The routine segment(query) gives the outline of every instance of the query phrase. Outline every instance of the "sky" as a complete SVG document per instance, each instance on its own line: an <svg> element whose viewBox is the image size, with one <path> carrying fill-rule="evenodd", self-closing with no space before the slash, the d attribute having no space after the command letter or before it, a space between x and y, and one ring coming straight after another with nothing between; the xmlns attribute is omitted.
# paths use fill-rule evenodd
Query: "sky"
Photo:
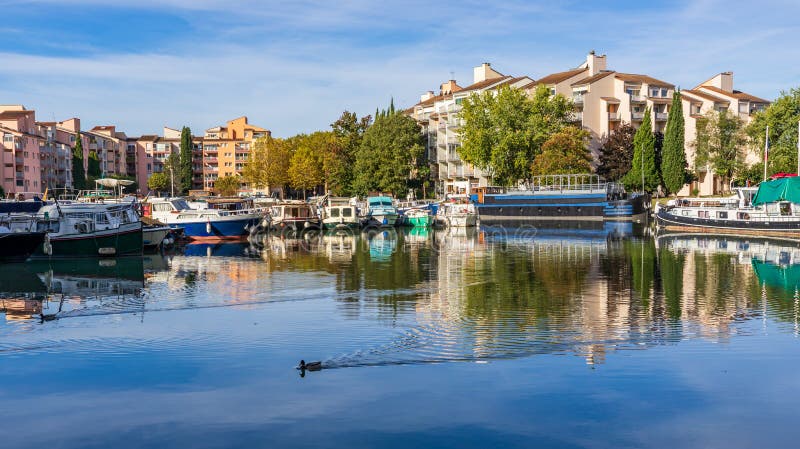
<svg viewBox="0 0 800 449"><path fill-rule="evenodd" d="M130 136L161 133L162 127L190 126L195 134L242 115L280 137L326 129L346 109L364 116L388 105L391 97L400 108L418 103L420 95L453 77L463 86L472 83L472 68L486 61L502 74L537 78L581 65L590 49L608 56L608 69L649 75L689 89L723 70L735 72L735 88L771 100L783 90L800 87L800 3L795 0L561 1L431 1L303 0L290 1L224 0L0 0L0 104L22 104L37 111L37 120L48 121L80 117L83 128L113 124Z"/></svg>

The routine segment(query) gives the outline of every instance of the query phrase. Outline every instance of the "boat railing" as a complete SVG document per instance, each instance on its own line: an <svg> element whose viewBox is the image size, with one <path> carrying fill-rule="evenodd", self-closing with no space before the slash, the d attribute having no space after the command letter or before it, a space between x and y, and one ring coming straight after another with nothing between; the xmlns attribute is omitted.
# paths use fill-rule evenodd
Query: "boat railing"
<svg viewBox="0 0 800 449"><path fill-rule="evenodd" d="M532 178L530 183L526 186L528 191L544 193L564 193L569 192L592 193L607 193L609 184L601 179L598 175L590 174L567 174L563 175L548 175L536 176Z"/></svg>

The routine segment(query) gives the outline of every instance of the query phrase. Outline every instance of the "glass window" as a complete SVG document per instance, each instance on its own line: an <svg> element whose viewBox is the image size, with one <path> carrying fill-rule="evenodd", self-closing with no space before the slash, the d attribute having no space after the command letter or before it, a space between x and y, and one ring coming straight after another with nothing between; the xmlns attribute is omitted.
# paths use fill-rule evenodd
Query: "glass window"
<svg viewBox="0 0 800 449"><path fill-rule="evenodd" d="M728 212L726 211L719 211L721 212L717 212L717 218L722 219L727 219L728 217Z"/></svg>
<svg viewBox="0 0 800 449"><path fill-rule="evenodd" d="M330 214L332 218L338 218L340 214L340 210L337 208L333 208L330 210Z"/></svg>
<svg viewBox="0 0 800 449"><path fill-rule="evenodd" d="M352 217L352 208L346 208L342 209L342 216L345 217Z"/></svg>
<svg viewBox="0 0 800 449"><path fill-rule="evenodd" d="M661 96L663 97L667 97L667 95L668 89L664 88L662 88L661 91Z"/></svg>

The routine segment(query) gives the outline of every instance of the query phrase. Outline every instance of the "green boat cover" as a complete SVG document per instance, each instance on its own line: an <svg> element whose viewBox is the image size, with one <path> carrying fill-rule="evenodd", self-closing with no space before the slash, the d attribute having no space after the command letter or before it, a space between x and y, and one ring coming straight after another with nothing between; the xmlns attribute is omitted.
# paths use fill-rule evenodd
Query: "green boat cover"
<svg viewBox="0 0 800 449"><path fill-rule="evenodd" d="M767 181L761 182L757 192L752 201L752 205L758 205L781 201L789 201L795 203L800 203L800 177L788 177Z"/></svg>

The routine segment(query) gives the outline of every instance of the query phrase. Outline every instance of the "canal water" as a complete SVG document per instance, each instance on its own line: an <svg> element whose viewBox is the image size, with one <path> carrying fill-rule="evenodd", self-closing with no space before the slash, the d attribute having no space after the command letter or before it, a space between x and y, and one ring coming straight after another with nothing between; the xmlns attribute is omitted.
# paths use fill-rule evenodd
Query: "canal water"
<svg viewBox="0 0 800 449"><path fill-rule="evenodd" d="M797 242L681 234L654 236L629 224L544 228L374 231L355 235L313 235L300 239L266 238L258 244L193 244L169 253L130 259L30 263L0 266L0 415L3 423L2 448L318 447L323 448L401 447L704 448L796 447L800 360L800 246ZM297 371L298 360L322 361L322 371Z"/></svg>

